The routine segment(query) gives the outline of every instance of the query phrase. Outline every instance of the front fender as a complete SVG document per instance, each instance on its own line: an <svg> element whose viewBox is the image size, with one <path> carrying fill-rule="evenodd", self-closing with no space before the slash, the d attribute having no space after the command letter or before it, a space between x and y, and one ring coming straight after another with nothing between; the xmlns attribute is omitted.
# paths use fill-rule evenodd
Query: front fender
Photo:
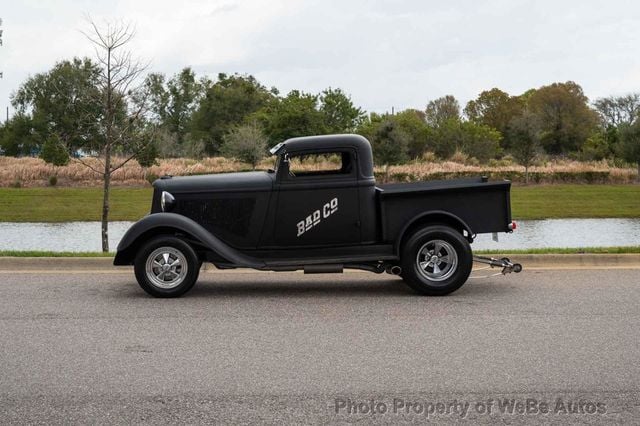
<svg viewBox="0 0 640 426"><path fill-rule="evenodd" d="M113 265L127 265L132 264L136 254L136 249L142 238L146 239L154 235L154 229L158 229L158 235L166 233L167 229L183 232L198 240L201 244L217 254L235 266L259 269L265 266L263 262L253 257L248 256L229 246L192 219L175 213L153 213L142 218L128 229L119 243Z"/></svg>

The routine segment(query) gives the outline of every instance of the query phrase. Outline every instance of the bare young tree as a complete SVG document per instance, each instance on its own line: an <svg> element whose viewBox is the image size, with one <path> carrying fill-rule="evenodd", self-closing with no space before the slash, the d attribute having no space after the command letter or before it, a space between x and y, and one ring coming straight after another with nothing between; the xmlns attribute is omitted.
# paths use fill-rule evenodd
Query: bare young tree
<svg viewBox="0 0 640 426"><path fill-rule="evenodd" d="M76 160L103 177L103 196L101 224L102 251L109 251L108 230L109 205L111 175L148 148L151 139L144 132L144 115L146 108L145 98L140 98L139 87L133 86L140 83L139 78L147 66L134 59L127 48L136 33L130 24L118 23L107 23L101 28L93 20L89 19L91 31L83 33L94 46L99 70L98 87L100 95L99 101L102 112L98 125L101 137L96 141L91 141L87 148L98 152L99 169L93 164L80 158ZM125 155L118 162L114 162L114 154Z"/></svg>

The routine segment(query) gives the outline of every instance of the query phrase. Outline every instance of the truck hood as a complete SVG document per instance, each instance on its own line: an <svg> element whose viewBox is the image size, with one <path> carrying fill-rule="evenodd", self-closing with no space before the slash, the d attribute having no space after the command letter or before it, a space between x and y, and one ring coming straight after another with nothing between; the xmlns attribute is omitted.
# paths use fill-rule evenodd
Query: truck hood
<svg viewBox="0 0 640 426"><path fill-rule="evenodd" d="M274 173L261 172L250 172L228 173L205 175L178 177L165 177L154 181L153 185L156 190L169 192L173 194L183 193L206 192L262 191L271 191L274 180Z"/></svg>

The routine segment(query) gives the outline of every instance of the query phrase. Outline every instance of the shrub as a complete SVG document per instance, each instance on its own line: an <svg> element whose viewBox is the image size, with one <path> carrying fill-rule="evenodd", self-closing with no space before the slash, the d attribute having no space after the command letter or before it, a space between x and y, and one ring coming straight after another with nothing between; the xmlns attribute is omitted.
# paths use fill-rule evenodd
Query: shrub
<svg viewBox="0 0 640 426"><path fill-rule="evenodd" d="M152 183L160 177L157 174L150 172L146 174L146 179L149 183L150 184L154 184Z"/></svg>
<svg viewBox="0 0 640 426"><path fill-rule="evenodd" d="M56 175L52 175L51 177L50 175L48 182L49 182L49 186L56 186L58 182L58 179Z"/></svg>

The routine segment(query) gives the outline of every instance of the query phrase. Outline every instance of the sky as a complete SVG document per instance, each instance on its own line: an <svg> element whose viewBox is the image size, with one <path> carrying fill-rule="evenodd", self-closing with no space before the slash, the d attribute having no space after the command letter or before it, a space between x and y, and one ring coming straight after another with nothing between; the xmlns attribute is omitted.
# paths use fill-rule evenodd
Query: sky
<svg viewBox="0 0 640 426"><path fill-rule="evenodd" d="M370 112L383 112L408 108L424 109L429 100L452 93L463 105L484 90L497 87L513 95L554 82L571 80L580 83L589 99L640 91L640 1L610 1L429 0L304 0L245 0L166 1L162 0L109 1L71 0L0 0L0 13L3 44L0 48L0 119L4 120L5 107L10 106L10 96L28 77L51 68L57 61L78 56L94 56L93 48L82 32L89 30L88 15L98 24L114 20L133 23L137 34L129 46L134 55L149 64L149 71L171 75L190 65L198 74L214 77L221 72L251 74L267 87L276 86L282 94L295 89L316 93L328 87L341 88L351 96L355 104Z"/></svg>

